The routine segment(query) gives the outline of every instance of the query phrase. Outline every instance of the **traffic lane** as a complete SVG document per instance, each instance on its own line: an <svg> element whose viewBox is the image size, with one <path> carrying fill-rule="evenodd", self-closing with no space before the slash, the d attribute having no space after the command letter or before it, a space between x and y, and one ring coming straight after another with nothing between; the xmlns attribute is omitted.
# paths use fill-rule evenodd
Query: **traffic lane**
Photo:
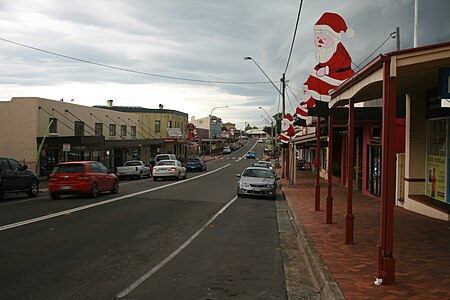
<svg viewBox="0 0 450 300"><path fill-rule="evenodd" d="M34 218L91 204L100 202L120 196L151 188L156 186L151 179L145 179L138 181L128 181L124 183L120 182L119 185L119 194L111 194L108 192L103 193L97 198L91 198L82 195L62 196L60 199L56 200L51 199L48 192L41 192L37 198L31 198L14 201L0 202L0 226Z"/></svg>
<svg viewBox="0 0 450 300"><path fill-rule="evenodd" d="M201 201L192 201L184 198L184 191L173 188L173 192L179 196L170 195L171 191L157 191L166 197L161 200L157 194L145 194L99 208L95 208L0 232L0 258L2 267L0 271L0 289L4 299L111 299L125 286L135 279L137 274L141 274L158 263L181 244L207 220L223 206L221 202Z"/></svg>
<svg viewBox="0 0 450 300"><path fill-rule="evenodd" d="M146 252L156 249L161 256L172 251L168 244L174 248L223 206L226 198L235 194L235 184L228 184L229 188L224 188L224 182L213 178L210 185L198 179L191 182L194 191L200 191L203 186L208 186L208 194L202 193L186 196L190 190L188 179L170 187L117 202L83 211L0 232L1 244L15 246L2 249L2 252L22 254L23 249L35 248L29 253L30 260L19 259L19 263L15 263L14 255L10 256L3 272L10 272L5 277L12 278L12 283L17 282L27 290L42 285L42 292L34 291L32 296L52 297L52 290L45 286L46 282L50 282L60 290L69 295L73 294L73 286L63 282L75 277L76 282L82 280L83 274L99 269L99 276L92 275L84 282L76 285L88 289L91 281L101 281L101 278L117 278L119 274L102 269L102 265L116 265L121 269L126 269L128 265L133 265L132 261L114 262L106 261L108 252L112 250L116 253L123 253L128 257L144 258ZM136 255L130 250L121 250L122 245L134 245L133 238L135 236L148 236L147 245L154 240L154 244L140 252L137 244ZM138 231L133 224L143 219L156 221ZM182 216L172 204L195 204L191 210L181 209ZM166 226L154 216L164 216L164 212L168 213L167 219L174 219ZM138 260L137 265L145 268L146 264L153 265L160 259L155 256L156 262ZM123 276L132 276L128 273L139 274L140 271L127 270ZM30 273L24 282L20 281L22 272ZM109 283L99 282L101 289L109 289ZM167 206L159 209L152 206L164 202ZM57 274L49 277L38 274L42 269L47 274ZM121 280L112 280L112 286L120 286ZM50 262L59 262L59 258L64 258L61 263L52 263L56 267L51 269ZM90 296L81 292L75 296L85 298ZM45 245L36 246L42 239L46 241ZM52 240L52 236L57 233L63 234ZM2 288L6 288L9 284L8 280ZM102 295L94 294L96 299ZM37 261L31 259L31 253ZM77 264L76 270L70 270ZM164 237L169 237L170 244ZM163 232L160 238L156 235ZM212 173L220 177L221 174ZM123 230L128 227L130 231ZM65 274L70 274L68 279ZM193 185L197 181L197 186Z"/></svg>
<svg viewBox="0 0 450 300"><path fill-rule="evenodd" d="M128 294L124 295L122 299L227 299L231 298L248 299L287 299L286 294L281 251L278 236L278 230L275 201L270 201L252 198L239 198L223 212L187 247L177 256Z"/></svg>
<svg viewBox="0 0 450 300"><path fill-rule="evenodd" d="M171 180L162 180L155 182L151 179L144 179L141 180L119 182L119 194L111 194L108 192L102 193L99 197L94 199L86 196L63 196L57 200L50 199L48 192L40 193L40 197L36 198L29 198L29 201L24 199L20 201L9 201L0 203L0 226L23 221L80 207L109 200L115 198L142 191L173 184L179 181ZM211 173L226 164L225 162L216 162L211 170L207 172L195 173L189 173L188 178L202 177Z"/></svg>
<svg viewBox="0 0 450 300"><path fill-rule="evenodd" d="M51 214L80 207L94 203L102 202L117 197L144 190L171 184L173 181L166 180L154 182L152 179L142 179L144 180L126 181L119 182L120 189L118 194L102 193L99 197L94 199L82 196L64 196L57 200L52 200L47 192L41 192L39 198L29 198L29 201L25 199L18 201L9 201L0 203L0 226L2 226ZM208 172L194 172L187 174L188 178L208 176L231 162L225 159L219 159L208 162ZM233 162L241 161L238 159ZM238 173L242 172L241 169Z"/></svg>

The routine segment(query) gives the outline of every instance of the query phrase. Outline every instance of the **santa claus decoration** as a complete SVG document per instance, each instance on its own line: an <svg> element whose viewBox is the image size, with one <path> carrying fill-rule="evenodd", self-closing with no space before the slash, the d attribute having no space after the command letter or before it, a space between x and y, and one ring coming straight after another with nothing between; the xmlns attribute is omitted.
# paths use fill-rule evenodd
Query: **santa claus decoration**
<svg viewBox="0 0 450 300"><path fill-rule="evenodd" d="M295 130L293 126L294 120L293 116L289 114L286 114L282 120L281 123L281 128L280 141L284 144L290 143L289 142L290 138L295 135Z"/></svg>
<svg viewBox="0 0 450 300"><path fill-rule="evenodd" d="M347 38L353 37L354 33L352 29L347 27L347 24L341 16L335 13L325 12L316 23L313 28L314 34L315 56L318 63L312 71L303 86L302 92L300 95L301 103L296 109L296 114L302 116L327 116L328 103L331 98L330 93L338 86L355 73L351 68L352 61L349 54L341 42L343 32Z"/></svg>

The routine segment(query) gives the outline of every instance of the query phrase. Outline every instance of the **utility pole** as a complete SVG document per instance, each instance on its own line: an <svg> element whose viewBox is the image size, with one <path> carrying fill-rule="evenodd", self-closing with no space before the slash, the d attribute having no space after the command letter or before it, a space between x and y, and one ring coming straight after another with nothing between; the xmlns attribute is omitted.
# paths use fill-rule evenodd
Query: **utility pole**
<svg viewBox="0 0 450 300"><path fill-rule="evenodd" d="M396 39L397 51L401 50L400 49L400 31L399 27L396 27Z"/></svg>

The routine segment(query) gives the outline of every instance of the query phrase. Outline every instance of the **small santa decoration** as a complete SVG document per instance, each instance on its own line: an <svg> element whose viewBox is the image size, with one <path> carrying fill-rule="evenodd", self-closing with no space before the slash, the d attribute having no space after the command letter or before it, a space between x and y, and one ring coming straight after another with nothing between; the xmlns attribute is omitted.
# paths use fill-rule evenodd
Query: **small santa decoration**
<svg viewBox="0 0 450 300"><path fill-rule="evenodd" d="M293 126L294 120L292 115L288 114L286 114L282 120L281 123L281 129L282 131L280 135L280 141L283 143L289 143L290 138L295 135L295 130Z"/></svg>

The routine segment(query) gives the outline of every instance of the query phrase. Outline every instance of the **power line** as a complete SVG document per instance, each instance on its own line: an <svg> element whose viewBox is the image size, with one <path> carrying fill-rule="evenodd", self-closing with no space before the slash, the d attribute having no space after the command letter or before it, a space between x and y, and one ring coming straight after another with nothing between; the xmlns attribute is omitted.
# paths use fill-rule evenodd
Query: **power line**
<svg viewBox="0 0 450 300"><path fill-rule="evenodd" d="M393 32L389 34L389 35L383 43L378 47L364 60L359 64L357 66L354 62L353 64L354 64L356 68L360 69L360 66L364 63L377 51L391 38L395 38L396 32Z"/></svg>
<svg viewBox="0 0 450 300"><path fill-rule="evenodd" d="M300 15L302 8L303 0L301 0L300 3L295 27L292 41L288 58L284 73L286 73L289 65L292 53L295 40L298 26L299 21L300 17Z"/></svg>
<svg viewBox="0 0 450 300"><path fill-rule="evenodd" d="M84 63L102 67L116 70L126 72L143 75L166 79L194 82L203 83L228 84L235 84L239 85L252 84L267 84L267 82L260 82L226 81L222 81L206 80L187 78L163 75L146 72L133 70L131 69L113 66L84 59L82 59L54 52L39 48L16 42L11 40L5 39L0 37L0 40L9 43L37 51L56 56Z"/></svg>

